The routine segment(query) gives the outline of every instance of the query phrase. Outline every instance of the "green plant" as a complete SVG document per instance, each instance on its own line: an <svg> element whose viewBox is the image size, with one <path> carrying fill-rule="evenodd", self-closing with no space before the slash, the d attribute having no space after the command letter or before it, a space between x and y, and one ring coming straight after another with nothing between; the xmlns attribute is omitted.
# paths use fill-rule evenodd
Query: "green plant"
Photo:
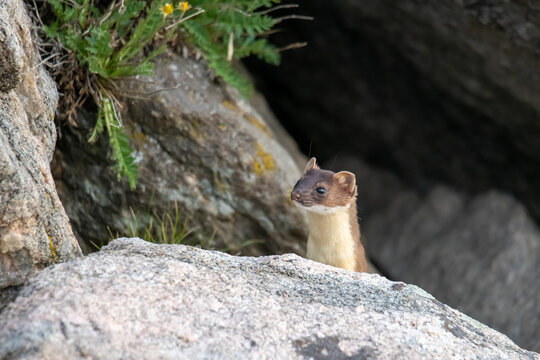
<svg viewBox="0 0 540 360"><path fill-rule="evenodd" d="M213 233L209 236L204 236L195 232L196 229L189 226L189 218L181 216L176 202L165 211L161 213L154 211L143 213L136 213L130 208L130 214L126 216L127 226L127 231L125 236L138 237L150 242L162 244L183 244L196 245L207 248L209 247L215 234Z"/></svg>
<svg viewBox="0 0 540 360"><path fill-rule="evenodd" d="M165 0L154 0L150 2L135 0L117 2L113 1L109 6L101 10L98 3L90 0L48 0L54 15L54 20L44 27L45 34L50 38L55 40L68 52L74 54L78 63L78 69L89 73L81 76L85 81L83 85L84 89L70 89L80 91L79 98L71 102L77 106L85 101L80 97L91 95L98 108L97 121L88 141L94 142L100 133L106 130L111 148L111 156L115 163L114 169L119 178L126 176L131 188L135 188L137 173L131 148L123 130L115 84L116 80L136 75L148 75L152 73L153 59L165 49L165 45L155 46L154 50L143 56L142 50L155 40L156 34L160 33L163 40L169 39L182 21L176 21L169 26L168 15L172 13L182 20L186 12L179 9L171 9Z"/></svg>
<svg viewBox="0 0 540 360"><path fill-rule="evenodd" d="M230 0L226 1L206 0L192 0L193 5L206 10L201 15L183 25L188 34L188 38L191 43L200 49L212 69L228 83L238 89L242 95L247 96L252 90L249 81L237 72L231 62L231 58L240 59L253 54L271 64L278 65L280 61L280 55L278 49L264 38L257 36L271 29L277 21L268 15L268 10L274 2L279 4L279 0ZM266 10L256 11L261 8L267 8Z"/></svg>
<svg viewBox="0 0 540 360"><path fill-rule="evenodd" d="M280 60L279 50L262 36L282 19L274 19L269 15L273 10L291 7L295 5L273 6L280 0L193 0L191 4L185 1L159 0L120 0L111 2L102 0L48 0L53 16L46 17L51 21L44 27L45 35L56 43L53 49L62 49L63 55L57 57L57 64L64 64L56 77L63 94L61 107L68 121L74 125L76 110L91 96L98 108L97 120L88 140L93 143L103 131L107 132L110 148L110 156L115 164L113 168L119 178L126 177L132 190L136 186L137 168L128 139L124 132L120 111L121 106L118 98L126 92L118 90L117 80L138 75L151 75L154 58L165 49L167 41L181 30L186 40L199 49L212 69L228 83L237 88L242 95L247 96L251 91L251 84L233 67L232 58L239 59L252 54L276 66Z"/></svg>
<svg viewBox="0 0 540 360"><path fill-rule="evenodd" d="M141 212L136 212L132 209L125 216L126 230L119 234L113 235L109 228L111 240L119 236L138 237L149 242L160 244L181 244L195 246L205 249L214 249L216 231L206 232L198 227L191 225L191 221L189 217L180 213L177 202L173 202L165 211L149 210ZM236 245L232 245L218 250L223 252L234 253L239 253L242 248L261 242L260 240L246 240ZM98 250L101 248L94 245Z"/></svg>

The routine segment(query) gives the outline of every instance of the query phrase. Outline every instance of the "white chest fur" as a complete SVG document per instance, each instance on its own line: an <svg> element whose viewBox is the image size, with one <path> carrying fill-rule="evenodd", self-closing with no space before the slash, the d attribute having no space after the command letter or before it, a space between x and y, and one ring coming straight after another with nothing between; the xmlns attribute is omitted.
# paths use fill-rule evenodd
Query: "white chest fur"
<svg viewBox="0 0 540 360"><path fill-rule="evenodd" d="M352 271L356 271L355 246L350 227L349 214L348 208L344 207L336 211L326 214L307 211L310 229L307 246L306 258L330 265L343 268Z"/></svg>

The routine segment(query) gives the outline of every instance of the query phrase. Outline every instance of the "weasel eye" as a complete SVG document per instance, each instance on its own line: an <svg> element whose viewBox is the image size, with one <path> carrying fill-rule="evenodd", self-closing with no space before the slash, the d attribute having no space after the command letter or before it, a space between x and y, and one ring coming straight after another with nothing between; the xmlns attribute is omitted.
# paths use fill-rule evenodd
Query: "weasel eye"
<svg viewBox="0 0 540 360"><path fill-rule="evenodd" d="M316 189L317 193L321 194L321 195L326 193L326 189L322 187L320 187Z"/></svg>

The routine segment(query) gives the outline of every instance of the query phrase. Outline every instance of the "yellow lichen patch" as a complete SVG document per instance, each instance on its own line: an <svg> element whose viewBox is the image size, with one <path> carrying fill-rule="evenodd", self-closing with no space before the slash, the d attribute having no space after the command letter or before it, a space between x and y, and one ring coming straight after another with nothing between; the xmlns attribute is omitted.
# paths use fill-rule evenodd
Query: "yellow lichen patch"
<svg viewBox="0 0 540 360"><path fill-rule="evenodd" d="M187 129L189 137L199 145L203 145L204 143L205 137L204 133L200 130L199 124L191 123L190 122L188 129Z"/></svg>
<svg viewBox="0 0 540 360"><path fill-rule="evenodd" d="M264 152L264 151L260 145L258 145L258 149L257 154L262 160L263 164L267 170L274 170L276 166L275 167L275 162L272 156L268 153Z"/></svg>
<svg viewBox="0 0 540 360"><path fill-rule="evenodd" d="M259 120L254 116L246 113L239 108L234 104L226 100L222 102L223 107L224 106L228 109L236 113L241 114L244 119L254 126L259 129L263 132L269 137L273 137L273 135L269 128L262 122Z"/></svg>
<svg viewBox="0 0 540 360"><path fill-rule="evenodd" d="M225 193L227 188L226 184L222 181L221 180L219 176L215 171L213 174L214 179L214 183L219 193Z"/></svg>
<svg viewBox="0 0 540 360"><path fill-rule="evenodd" d="M57 256L56 253L52 240L51 236L47 234L48 239L49 243L49 247L51 255L50 256L53 261L56 261Z"/></svg>
<svg viewBox="0 0 540 360"><path fill-rule="evenodd" d="M154 98L154 101L160 103L160 104L164 104L166 103L164 98L162 96L158 96Z"/></svg>
<svg viewBox="0 0 540 360"><path fill-rule="evenodd" d="M134 129L132 129L131 134L130 132L131 138L135 146L135 147L142 148L144 144L145 144L147 140L147 136L143 133Z"/></svg>
<svg viewBox="0 0 540 360"><path fill-rule="evenodd" d="M253 169L255 174L257 175L261 175L264 171L263 165L258 161L256 159L253 164Z"/></svg>
<svg viewBox="0 0 540 360"><path fill-rule="evenodd" d="M221 103L226 107L226 108L237 113L242 113L242 111L234 104L226 100Z"/></svg>
<svg viewBox="0 0 540 360"><path fill-rule="evenodd" d="M250 123L265 133L267 136L272 137L272 133L271 132L266 126L266 125L259 121L257 118L253 116L248 114L244 114L243 117Z"/></svg>
<svg viewBox="0 0 540 360"><path fill-rule="evenodd" d="M253 163L253 170L256 175L260 175L267 171L275 170L276 166L275 161L271 154L265 152L261 145L257 144L256 158Z"/></svg>
<svg viewBox="0 0 540 360"><path fill-rule="evenodd" d="M228 128L227 127L225 124L222 123L217 126L219 130L224 131Z"/></svg>

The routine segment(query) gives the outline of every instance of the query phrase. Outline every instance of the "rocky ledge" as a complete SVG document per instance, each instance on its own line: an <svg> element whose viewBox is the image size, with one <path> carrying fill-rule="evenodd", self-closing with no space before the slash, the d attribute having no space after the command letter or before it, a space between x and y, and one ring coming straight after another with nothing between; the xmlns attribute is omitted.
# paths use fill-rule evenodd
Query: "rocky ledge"
<svg viewBox="0 0 540 360"><path fill-rule="evenodd" d="M0 321L0 358L19 359L87 359L197 359L208 358L241 359L251 358L380 359L417 358L540 359L538 354L521 349L505 336L443 304L416 286L390 281L378 275L353 273L323 265L292 255L260 257L237 257L180 245L155 245L136 238L114 240L99 253L46 268L32 279L21 289L17 299L6 308Z"/></svg>

